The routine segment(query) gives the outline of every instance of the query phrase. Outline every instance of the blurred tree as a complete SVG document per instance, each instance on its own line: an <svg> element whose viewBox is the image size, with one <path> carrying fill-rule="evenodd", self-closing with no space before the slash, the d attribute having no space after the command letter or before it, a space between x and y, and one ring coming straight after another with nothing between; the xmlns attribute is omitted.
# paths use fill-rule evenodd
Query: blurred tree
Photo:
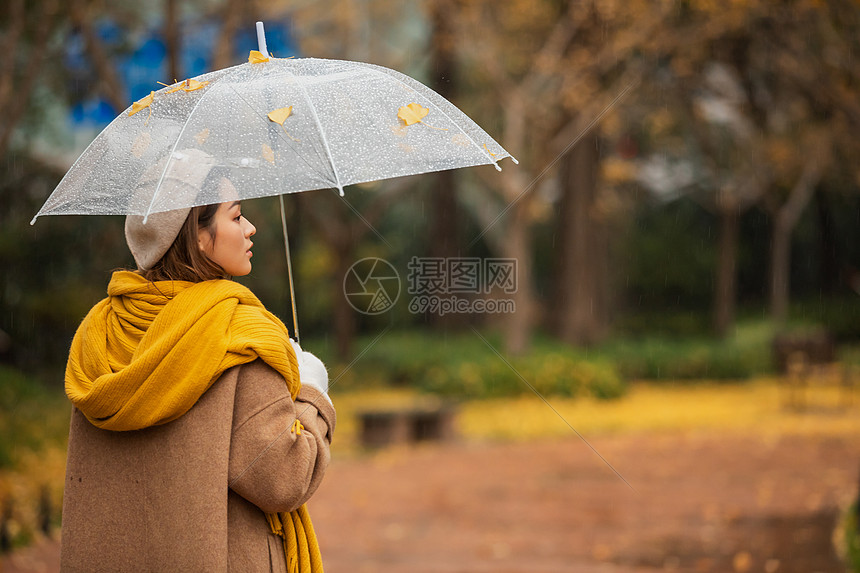
<svg viewBox="0 0 860 573"><path fill-rule="evenodd" d="M489 243L499 245L503 256L517 259L520 277L514 317L505 323L505 346L509 352L520 353L526 350L537 314L532 285L531 227L540 209L536 207L535 186L561 159L567 164L560 191L563 198L558 223L562 254L556 260L556 295L551 309L558 334L573 344L598 340L607 330L606 300L608 253L603 219L597 214L599 155L592 150L598 137L595 125L625 96L645 70L640 54L658 31L667 8L644 2L624 5L612 2L520 2L505 3L473 2L462 12L461 36L477 81L487 83L482 94L489 103L486 110L501 117L501 143L522 162L506 171L490 188L497 194L498 214L484 230L484 235L499 235Z"/></svg>
<svg viewBox="0 0 860 573"><path fill-rule="evenodd" d="M98 84L96 91L106 99L116 112L125 109L129 103L128 90L116 68L115 61L96 30L95 25L98 20L97 15L102 16L106 15L104 7L85 0L69 0L68 6L70 22L78 31L83 39L86 53L93 68Z"/></svg>
<svg viewBox="0 0 860 573"><path fill-rule="evenodd" d="M663 53L661 71L663 106L667 95L674 107L674 119L693 144L681 153L690 164L697 165L697 173L689 190L700 189L696 195L718 215L720 222L720 246L715 275L714 322L717 333L726 334L734 322L736 298L736 254L738 242L738 217L755 203L763 206L771 215L770 305L772 318L780 325L788 312L791 235L819 183L826 177L834 145L856 146L852 138L845 138L845 121L857 117L857 107L846 94L856 90L857 72L850 55L856 47L858 11L843 0L816 2L799 0L777 7L765 2L736 2L726 7L703 1L683 2L668 24L681 41Z"/></svg>
<svg viewBox="0 0 860 573"><path fill-rule="evenodd" d="M432 174L431 206L430 213L431 220L428 245L430 257L450 259L464 255L460 234L462 226L458 197L460 190L458 183L459 179L453 169ZM454 19L456 15L455 0L431 0L429 5L431 32L429 41L430 45L431 87L442 96L455 103L458 96L458 68ZM461 326L467 317L460 313L450 313L443 315L431 315L436 326L447 327Z"/></svg>
<svg viewBox="0 0 860 573"><path fill-rule="evenodd" d="M8 151L11 139L19 122L28 110L28 105L40 74L44 69L43 64L49 56L57 56L46 47L63 22L63 13L58 0L8 0L0 9L0 47L4 55L0 67L0 157L4 157Z"/></svg>

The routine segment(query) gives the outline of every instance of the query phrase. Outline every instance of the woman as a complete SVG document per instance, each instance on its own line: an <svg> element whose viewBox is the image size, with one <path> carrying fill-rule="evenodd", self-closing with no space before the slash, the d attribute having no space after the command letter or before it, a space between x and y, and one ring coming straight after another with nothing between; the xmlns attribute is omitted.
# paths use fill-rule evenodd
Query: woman
<svg viewBox="0 0 860 573"><path fill-rule="evenodd" d="M126 217L126 238L139 270L113 273L106 298L91 310L74 336L66 373L66 392L73 404L64 499L61 560L62 571L244 571L322 571L321 558L305 503L319 485L330 459L329 448L335 425L335 411L327 395L328 378L323 363L291 342L283 324L246 288L225 278L250 273L254 227L243 215L231 182L216 170L201 167L191 159L163 183L169 191L188 193L215 186L222 203L151 215L145 225L140 217Z"/></svg>

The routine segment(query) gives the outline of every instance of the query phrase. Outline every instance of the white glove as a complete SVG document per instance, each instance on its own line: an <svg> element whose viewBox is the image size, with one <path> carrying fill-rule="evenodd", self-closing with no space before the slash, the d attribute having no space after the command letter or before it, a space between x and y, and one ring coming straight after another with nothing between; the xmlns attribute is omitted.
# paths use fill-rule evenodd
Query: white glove
<svg viewBox="0 0 860 573"><path fill-rule="evenodd" d="M321 360L309 352L302 350L298 343L291 339L289 340L295 352L299 368L300 381L302 385L310 386L320 391L331 401L327 394L328 390L328 374L324 365Z"/></svg>

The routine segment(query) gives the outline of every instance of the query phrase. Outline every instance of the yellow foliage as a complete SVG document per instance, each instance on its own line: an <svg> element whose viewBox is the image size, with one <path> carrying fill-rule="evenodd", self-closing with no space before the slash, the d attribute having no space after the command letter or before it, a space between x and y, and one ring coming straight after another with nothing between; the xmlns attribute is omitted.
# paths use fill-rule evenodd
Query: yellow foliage
<svg viewBox="0 0 860 573"><path fill-rule="evenodd" d="M171 94L180 91L190 92L201 89L209 84L208 81L201 82L194 79L187 79L178 83L164 93L167 94Z"/></svg>
<svg viewBox="0 0 860 573"><path fill-rule="evenodd" d="M271 122L277 123L283 126L284 122L292 115L292 105L287 107L281 108L269 112L267 116Z"/></svg>
<svg viewBox="0 0 860 573"><path fill-rule="evenodd" d="M621 183L634 180L636 173L636 166L631 162L615 157L607 157L601 163L601 168L602 176L608 183Z"/></svg>
<svg viewBox="0 0 860 573"><path fill-rule="evenodd" d="M271 147L264 143L263 142L262 146L261 154L263 158L270 163L274 165L275 157L274 152Z"/></svg>
<svg viewBox="0 0 860 573"><path fill-rule="evenodd" d="M265 56L260 52L256 50L251 50L249 54L248 62L252 64L258 64L268 62L269 58Z"/></svg>
<svg viewBox="0 0 860 573"><path fill-rule="evenodd" d="M404 123L407 126L422 122L422 119L429 113L429 109L415 103L411 103L406 106L398 108L398 116Z"/></svg>
<svg viewBox="0 0 860 573"><path fill-rule="evenodd" d="M587 435L607 433L620 434L648 432L735 432L777 437L786 434L817 435L860 435L860 405L837 410L840 391L836 388L816 388L820 402L806 414L785 409L777 381L764 379L757 382L733 385L713 384L673 387L636 384L626 396L617 400L604 401L587 398L550 398L553 408L579 431ZM541 401L535 397L526 395L515 399L500 399L471 402L462 406L459 421L460 430L465 436L475 439L524 440L568 436L571 429ZM514 414L518 421L516 429L508 422Z"/></svg>
<svg viewBox="0 0 860 573"><path fill-rule="evenodd" d="M154 91L151 91L149 95L142 98L136 102L132 103L132 108L129 112L128 116L132 116L142 110L148 108L152 103L154 99Z"/></svg>

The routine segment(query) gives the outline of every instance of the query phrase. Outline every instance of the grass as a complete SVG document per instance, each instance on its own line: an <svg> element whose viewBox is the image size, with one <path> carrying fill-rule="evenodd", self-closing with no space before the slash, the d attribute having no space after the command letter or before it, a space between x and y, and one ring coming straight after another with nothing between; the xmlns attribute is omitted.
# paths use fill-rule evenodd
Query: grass
<svg viewBox="0 0 860 573"><path fill-rule="evenodd" d="M53 527L59 526L65 463L65 455L71 408L60 389L48 389L17 371L6 367L0 367L0 541L8 548L27 544L48 521Z"/></svg>
<svg viewBox="0 0 860 573"><path fill-rule="evenodd" d="M623 397L613 400L591 398L547 397L552 409L536 395L528 394L514 397L464 401L458 404L457 428L461 439L474 442L518 441L575 438L567 422L588 439L602 435L630 435L648 433L736 433L753 434L765 439L788 435L831 436L860 436L860 391L854 390L854 404L841 408L842 395L837 387L816 385L809 389L808 410L794 411L785 407L785 389L774 377L762 377L746 382L707 381L679 384L635 382ZM5 526L13 547L25 545L39 534L42 498L48 497L52 527L58 527L65 463L65 445L69 409L62 393L26 387L20 388L26 396L15 401L12 409L6 402L0 416L3 442L10 460L0 470L0 508L11 501L12 512ZM356 414L363 409L402 408L435 399L410 389L377 389L344 391L334 387L332 396L338 412L338 425L333 446L334 459L361 455ZM0 387L7 388L9 372L0 368Z"/></svg>
<svg viewBox="0 0 860 573"><path fill-rule="evenodd" d="M547 399L551 407L535 395L461 402L458 406L457 427L462 438L471 441L518 441L566 438L574 435L568 423L585 436L655 433L694 433L724 432L754 434L764 438L785 435L860 435L860 390L854 390L853 405L843 406L841 390L831 385L815 385L808 389L807 409L798 411L787 407L786 389L776 378L764 377L747 382L701 381L694 384L672 385L636 382L624 397L609 401L587 397L575 398L551 397ZM334 394L333 398L338 410L338 428L334 446L335 452L352 453L358 450L356 412L369 408L387 408L410 404L412 400L422 400L421 395L409 390L388 391L370 390Z"/></svg>

